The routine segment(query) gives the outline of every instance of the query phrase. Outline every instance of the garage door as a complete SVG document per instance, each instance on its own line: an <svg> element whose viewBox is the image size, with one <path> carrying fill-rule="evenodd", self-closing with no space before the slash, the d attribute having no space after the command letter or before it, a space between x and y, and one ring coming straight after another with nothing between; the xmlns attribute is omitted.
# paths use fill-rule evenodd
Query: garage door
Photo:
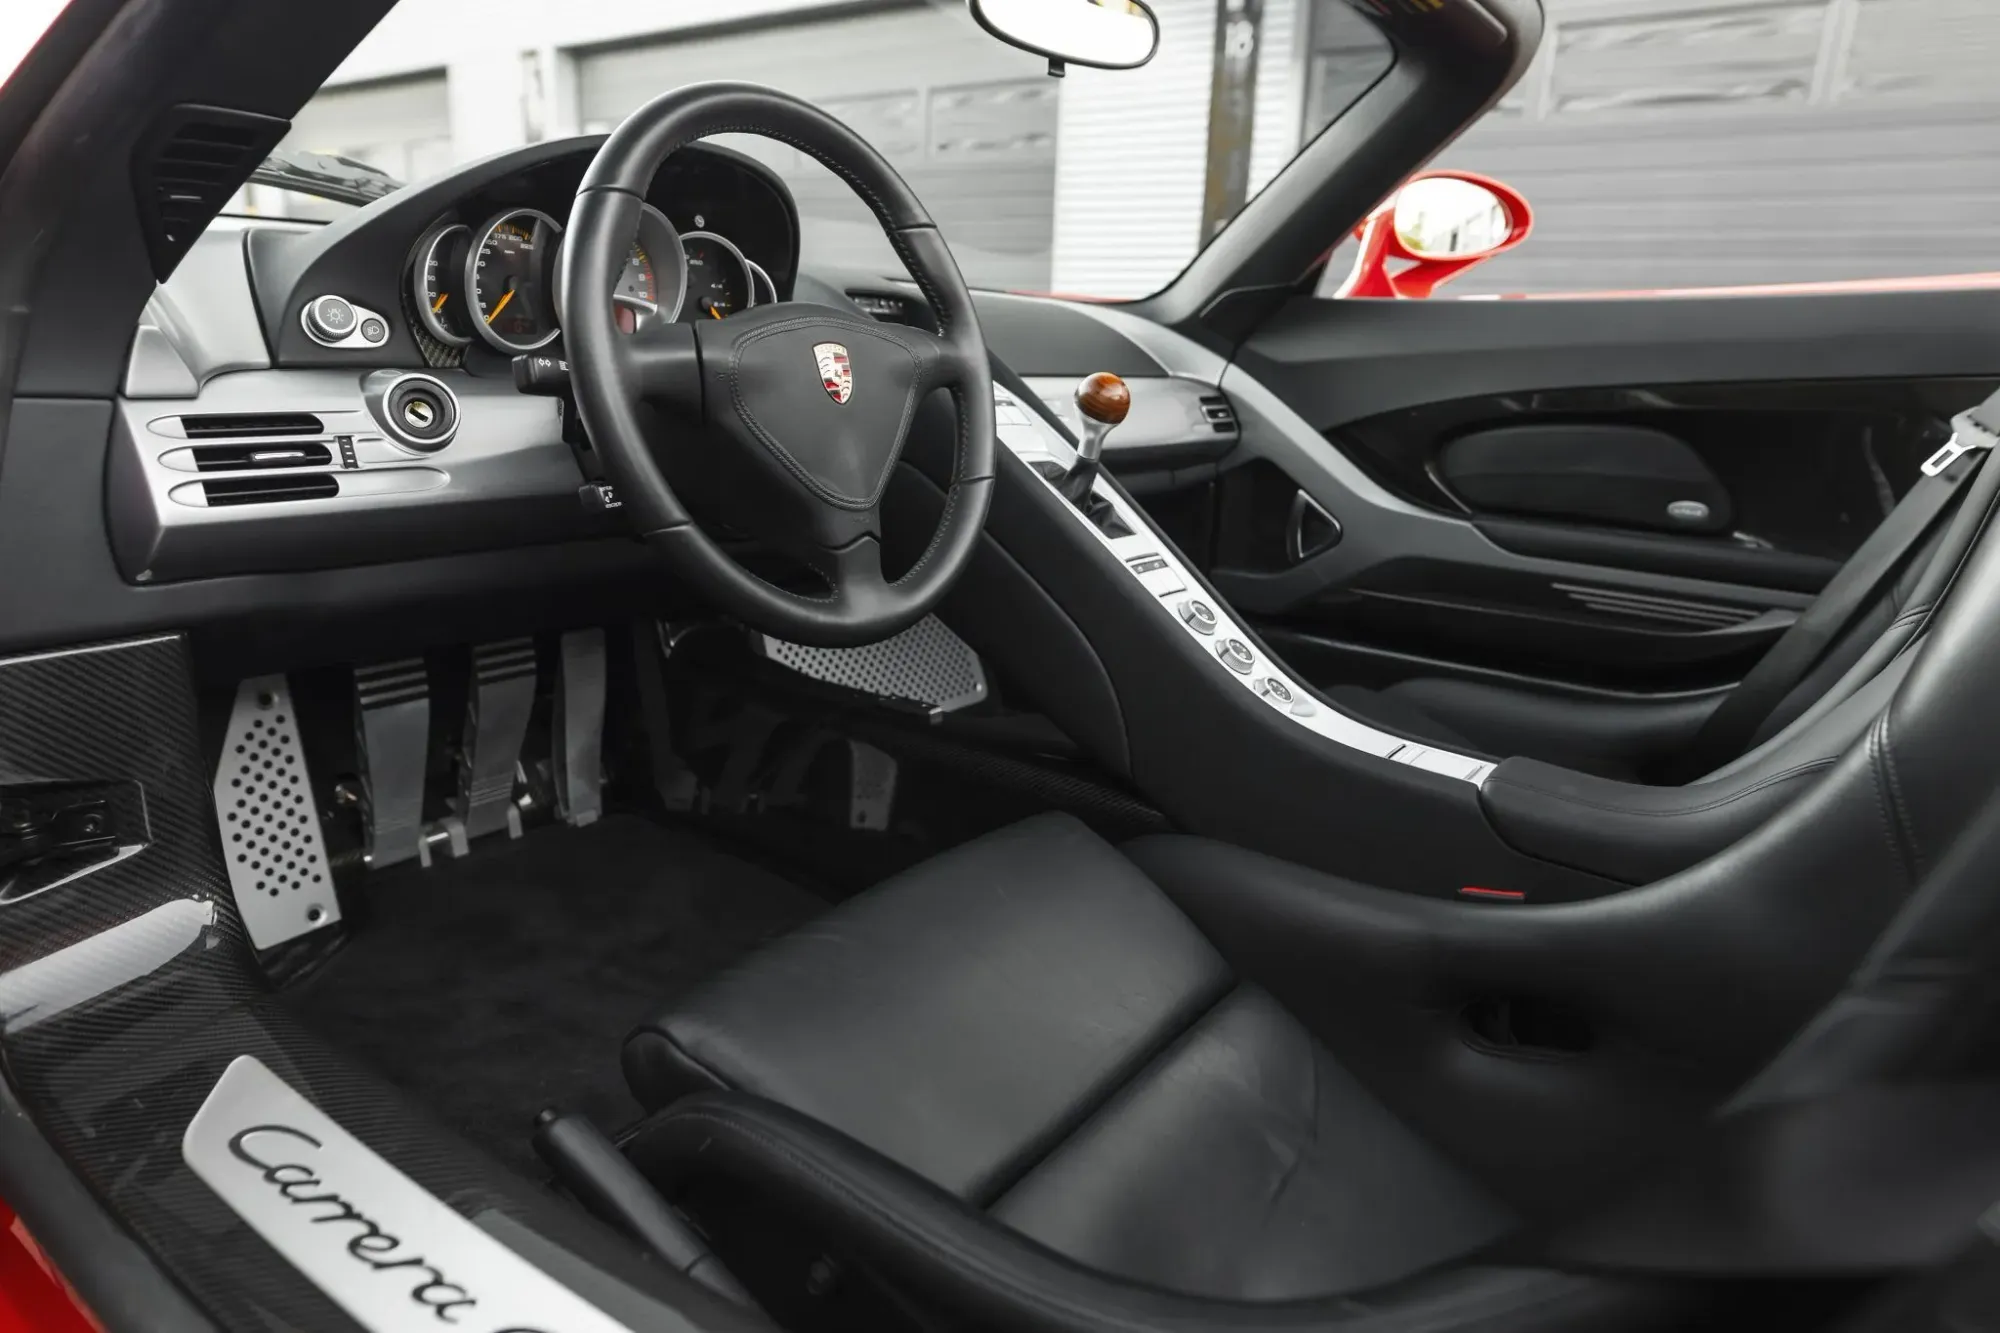
<svg viewBox="0 0 2000 1333"><path fill-rule="evenodd" d="M1552 30L1528 75L1503 104L1443 155L1440 164L1490 173L1521 189L1538 211L1534 238L1451 288L1454 294L1648 288L1923 276L2000 269L1993 220L2000 210L2000 87L1990 74L2000 53L2000 6L1989 0L1550 0Z"/></svg>
<svg viewBox="0 0 2000 1333"><path fill-rule="evenodd" d="M751 77L814 101L851 125L888 157L937 219L969 281L979 285L1042 288L1048 286L1053 209L1058 81L1047 77L1041 60L1003 45L979 30L962 7L925 5L778 24L584 54L578 60L579 94L585 128L606 129L664 89L718 77ZM801 154L767 140L732 135L727 142L768 162L788 181L805 219L804 261L809 267L895 273L901 269L868 212L835 177Z"/></svg>

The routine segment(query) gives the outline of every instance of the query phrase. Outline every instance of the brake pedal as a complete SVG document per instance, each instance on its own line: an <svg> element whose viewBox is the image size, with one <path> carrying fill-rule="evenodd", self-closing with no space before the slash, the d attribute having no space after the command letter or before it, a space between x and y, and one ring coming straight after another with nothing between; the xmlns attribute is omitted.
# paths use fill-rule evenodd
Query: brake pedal
<svg viewBox="0 0 2000 1333"><path fill-rule="evenodd" d="M537 673L535 640L526 637L479 645L474 649L471 684L453 812L467 840L506 830L510 837L522 836L520 812L514 801L515 776L534 704Z"/></svg>
<svg viewBox="0 0 2000 1333"><path fill-rule="evenodd" d="M425 661L419 657L355 669L358 747L361 771L366 862L373 870L426 854L422 819L429 726L429 685Z"/></svg>

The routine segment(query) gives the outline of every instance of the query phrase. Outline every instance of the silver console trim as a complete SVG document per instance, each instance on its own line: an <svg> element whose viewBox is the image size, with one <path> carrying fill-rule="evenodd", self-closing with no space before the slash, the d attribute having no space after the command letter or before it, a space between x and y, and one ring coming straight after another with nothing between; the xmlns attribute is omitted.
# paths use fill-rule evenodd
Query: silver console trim
<svg viewBox="0 0 2000 1333"><path fill-rule="evenodd" d="M441 380L429 373L408 372L396 375L383 384L378 392L364 384L364 395L372 409L377 402L383 405L379 412L371 412L382 427L396 442L420 453L429 454L442 450L452 442L463 419L463 410L456 394ZM398 387L413 380L433 386L451 403L454 422L453 431L433 441L420 439L400 430L386 406Z"/></svg>
<svg viewBox="0 0 2000 1333"><path fill-rule="evenodd" d="M1001 385L995 385L995 410L1001 440L1034 471L1055 502L1100 543L1156 601L1165 617L1204 649L1220 679L1234 683L1305 729L1325 739L1379 758L1481 786L1495 766L1492 762L1424 745L1374 728L1314 698L1309 689L1259 649L1220 597L1211 597L1144 516L1115 489L1100 478L1093 493L1128 530L1128 535L1110 536L1066 501L1032 465L1046 460L1067 468L1075 453L1034 411ZM1191 614L1196 604L1207 607L1213 619Z"/></svg>
<svg viewBox="0 0 2000 1333"><path fill-rule="evenodd" d="M392 331L392 326L386 317L336 293L327 293L308 302L301 308L299 318L302 329L311 340L322 347L340 350L377 350L388 344ZM350 307L356 317L353 332L339 339L332 339L322 334L315 326L311 318L312 310L321 303L330 299L341 301ZM378 323L383 331L379 338L369 338L363 333L371 321Z"/></svg>

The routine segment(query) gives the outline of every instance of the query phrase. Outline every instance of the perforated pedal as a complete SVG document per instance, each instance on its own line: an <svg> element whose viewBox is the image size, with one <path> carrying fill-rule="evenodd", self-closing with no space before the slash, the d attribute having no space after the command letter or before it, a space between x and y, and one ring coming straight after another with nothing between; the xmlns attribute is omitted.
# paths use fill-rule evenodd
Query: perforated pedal
<svg viewBox="0 0 2000 1333"><path fill-rule="evenodd" d="M763 636L761 642L765 656L816 680L872 695L918 702L949 713L984 700L989 686L978 654L935 616L927 616L908 629L879 642L854 648L814 648Z"/></svg>
<svg viewBox="0 0 2000 1333"><path fill-rule="evenodd" d="M244 680L236 693L213 790L232 893L251 942L264 950L339 921L340 913L286 677L274 675Z"/></svg>

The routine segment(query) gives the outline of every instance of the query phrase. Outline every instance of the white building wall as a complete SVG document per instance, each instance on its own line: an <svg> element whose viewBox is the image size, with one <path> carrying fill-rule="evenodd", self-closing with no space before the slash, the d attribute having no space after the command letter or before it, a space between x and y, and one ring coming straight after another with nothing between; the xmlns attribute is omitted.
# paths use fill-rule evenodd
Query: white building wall
<svg viewBox="0 0 2000 1333"><path fill-rule="evenodd" d="M1216 0L1152 0L1163 31L1159 54L1151 64L1130 72L1071 69L1063 86L1058 122L1052 287L1056 292L1133 298L1149 294L1171 280L1194 254L1201 228Z"/></svg>
<svg viewBox="0 0 2000 1333"><path fill-rule="evenodd" d="M1153 0L1164 29L1160 58L1136 72L1071 69L1060 85L1050 288L1099 296L1140 296L1154 291L1178 273L1195 252L1200 228L1216 0ZM580 131L576 51L631 40L656 40L682 30L718 30L759 18L829 8L840 0L706 0L700 5L609 0L483 0L472 23L465 0L402 0L334 73L329 87L443 73L449 89L451 160L459 163L542 138ZM1296 66L1304 0L1267 0L1250 186L1259 189L1296 150L1302 78ZM940 7L957 9L959 0L932 0ZM754 78L756 70L717 72Z"/></svg>

